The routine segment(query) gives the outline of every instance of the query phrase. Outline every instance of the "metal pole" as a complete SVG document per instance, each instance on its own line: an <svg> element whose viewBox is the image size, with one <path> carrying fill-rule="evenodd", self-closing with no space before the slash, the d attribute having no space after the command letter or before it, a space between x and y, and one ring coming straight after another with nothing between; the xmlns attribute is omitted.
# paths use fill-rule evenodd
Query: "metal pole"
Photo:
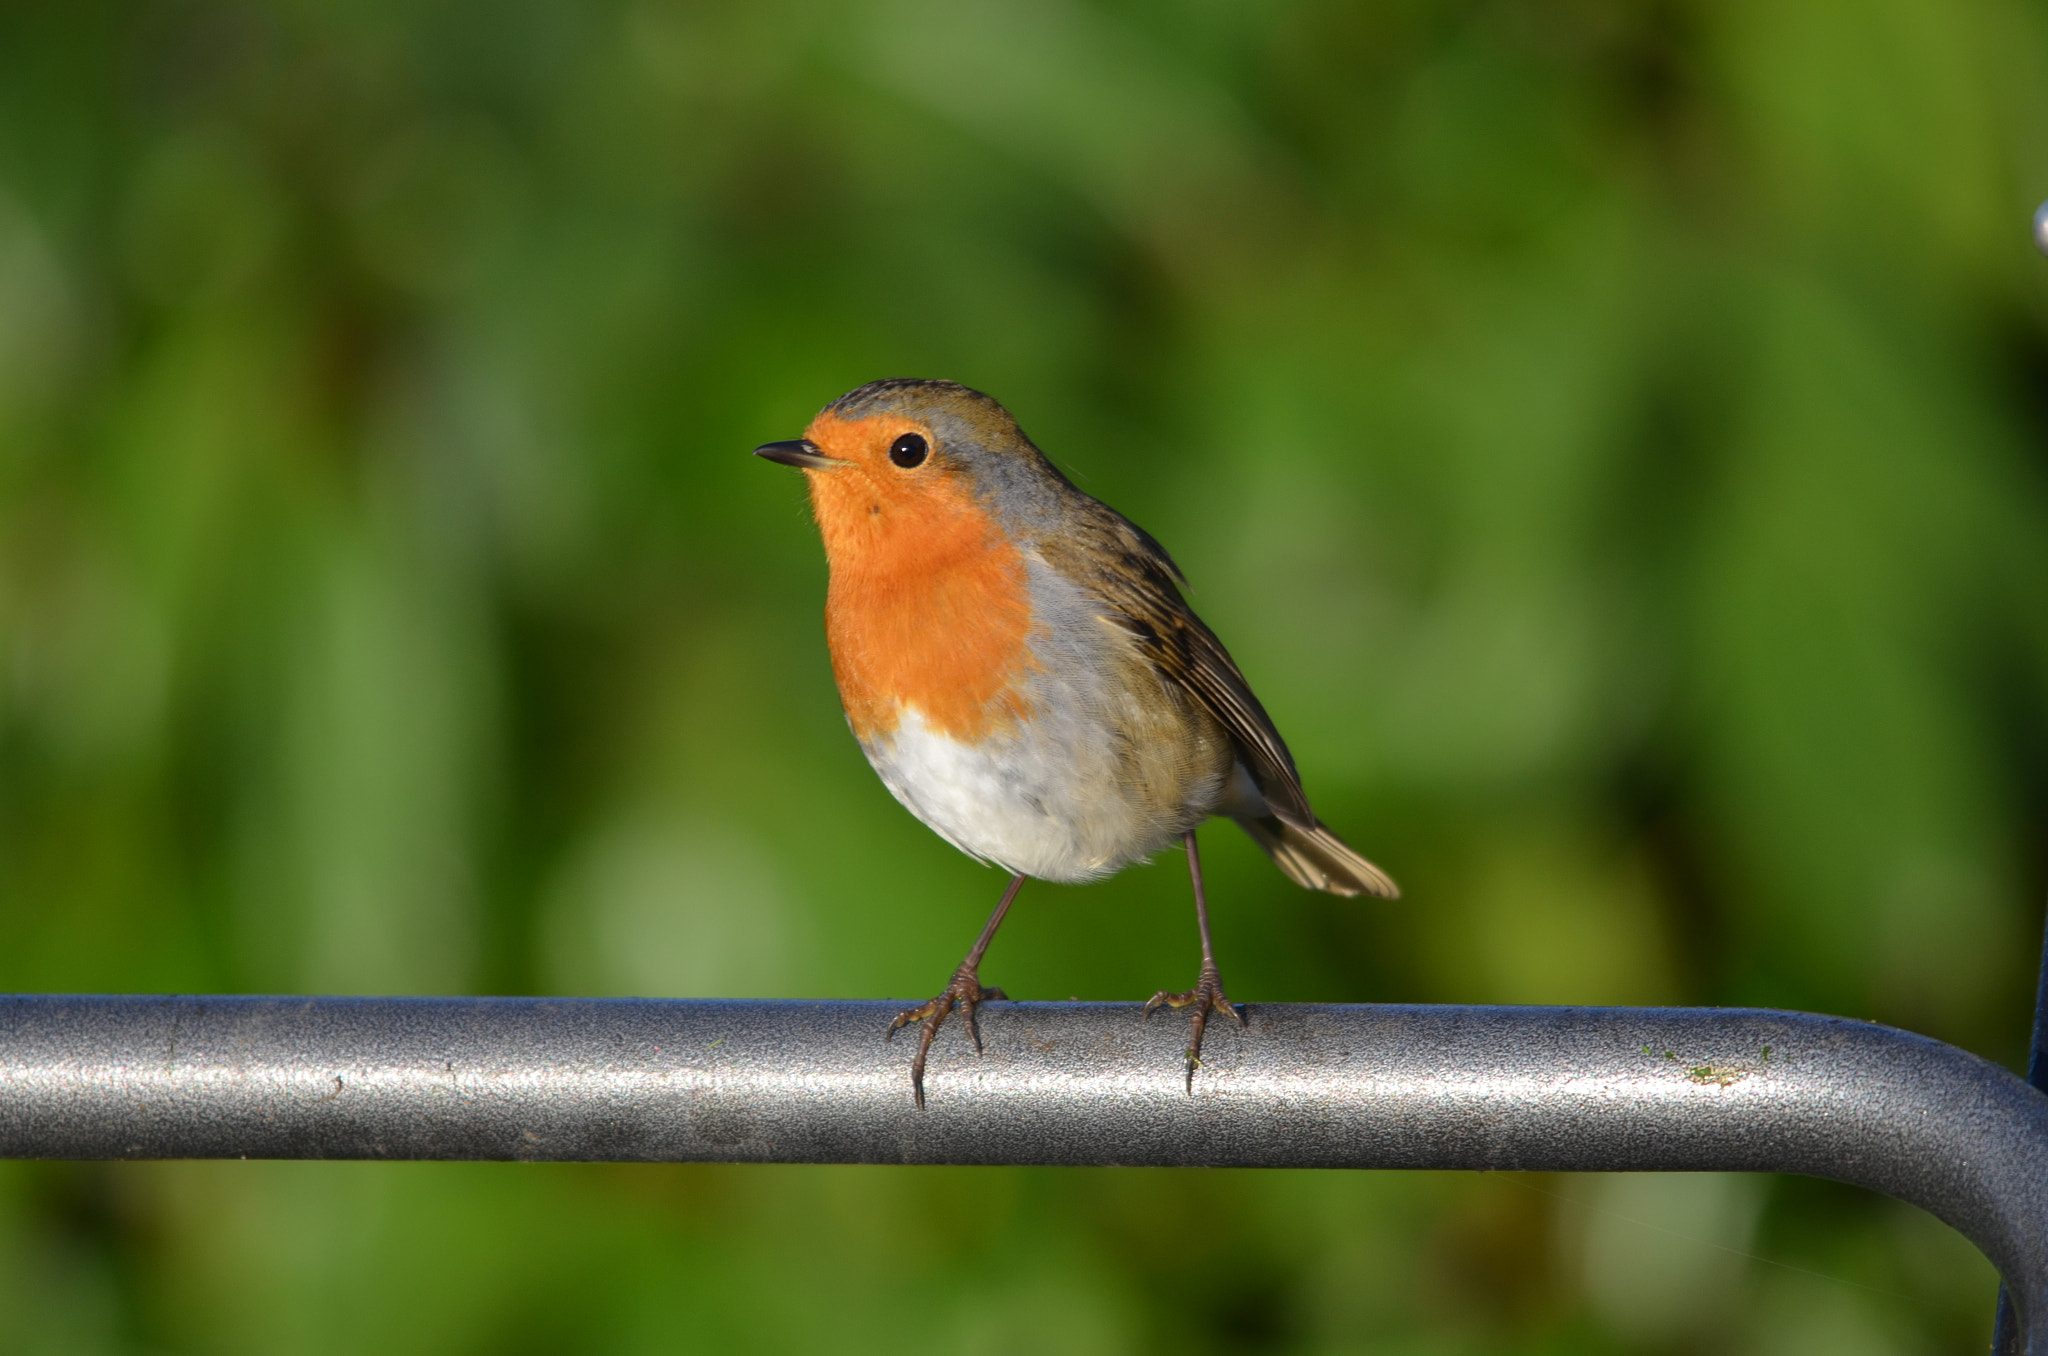
<svg viewBox="0 0 2048 1356"><path fill-rule="evenodd" d="M1136 1004L991 1003L982 1010L983 1056L949 1027L933 1051L924 1113L913 1104L904 1054L881 1039L899 1004L608 1000L21 996L0 998L0 1156L67 1158L241 1157L1327 1167L1424 1169L1782 1171L1833 1178L1891 1194L1933 1212L1982 1247L2010 1284L2030 1334L2048 1308L2048 1099L1990 1062L1928 1038L1848 1019L1761 1010L1248 1005L1249 1031L1220 1030L1184 1094L1181 1024L1144 1021ZM2048 1356L2048 1340L2031 1336L2025 1352Z"/></svg>
<svg viewBox="0 0 2048 1356"><path fill-rule="evenodd" d="M2028 1066L2028 1083L2035 1088L2048 1093L2048 926L2044 926L2042 958L2037 983L2037 993ZM1992 1349L1994 1356L2021 1356L2020 1329L2009 1285L2001 1284L1998 1297ZM2048 214L2048 204L2044 204L2043 214ZM2043 1228L2048 1230L2048 1221L2043 1221Z"/></svg>

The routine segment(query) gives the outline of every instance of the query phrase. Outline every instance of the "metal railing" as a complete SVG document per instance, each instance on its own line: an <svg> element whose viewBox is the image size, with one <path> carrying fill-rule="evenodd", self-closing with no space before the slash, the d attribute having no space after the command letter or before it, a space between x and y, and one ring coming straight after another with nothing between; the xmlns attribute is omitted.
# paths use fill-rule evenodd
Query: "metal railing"
<svg viewBox="0 0 2048 1356"><path fill-rule="evenodd" d="M2027 1343L2006 1322L2002 1349L2048 1356L2040 1317L2048 1314L2048 1098L1990 1062L1927 1037L1848 1019L1766 1010L1247 1004L1248 1029L1216 1028L1189 1094L1180 1071L1185 1023L1144 1020L1137 1004L993 1003L982 1008L983 1054L951 1023L933 1052L926 1112L912 1105L904 1049L881 1038L898 1004L869 1002L19 996L0 998L0 1156L58 1158L331 1158L1230 1166L1579 1171L1773 1171L1832 1177L1924 1207L1979 1245L2006 1279Z"/></svg>

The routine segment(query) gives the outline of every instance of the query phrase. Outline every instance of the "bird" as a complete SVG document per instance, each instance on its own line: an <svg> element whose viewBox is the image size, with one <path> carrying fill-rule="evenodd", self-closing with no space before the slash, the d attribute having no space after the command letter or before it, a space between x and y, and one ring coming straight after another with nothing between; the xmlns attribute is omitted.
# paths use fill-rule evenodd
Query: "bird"
<svg viewBox="0 0 2048 1356"><path fill-rule="evenodd" d="M1228 998L1214 952L1196 828L1212 816L1233 819L1297 885L1340 895L1399 896L1391 877L1336 836L1313 813L1290 751L1224 646L1183 599L1184 576L1163 547L1126 517L1072 485L993 397L949 380L887 379L867 383L826 404L798 439L761 444L754 455L803 471L829 567L824 629L847 724L877 775L903 806L955 848L1012 876L993 913L940 995L897 1016L885 1034L921 1027L910 1075L916 1107L924 1109L926 1060L942 1024L956 1007L978 1054L977 1006L1008 995L979 981L982 960L1026 879L1075 884L1103 878L1178 843L1190 869L1201 955L1193 989L1155 992L1143 1010L1190 1009L1184 1085L1191 1096L1208 1020L1222 1012L1245 1027L1244 1013Z"/></svg>

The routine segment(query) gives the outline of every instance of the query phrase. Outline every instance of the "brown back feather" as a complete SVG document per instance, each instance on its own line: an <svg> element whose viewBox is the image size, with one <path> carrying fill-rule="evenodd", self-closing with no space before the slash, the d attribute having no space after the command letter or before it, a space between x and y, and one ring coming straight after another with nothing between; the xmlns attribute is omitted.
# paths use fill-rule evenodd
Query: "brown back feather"
<svg viewBox="0 0 2048 1356"><path fill-rule="evenodd" d="M1285 822L1309 830L1316 824L1289 749L1221 642L1189 608L1179 592L1180 573L1165 550L1146 533L1103 504L1076 492L1074 505L1060 532L1039 538L1036 548L1054 570L1099 598L1107 606L1106 619L1130 633L1158 672L1213 714L1226 728L1240 757L1274 814Z"/></svg>

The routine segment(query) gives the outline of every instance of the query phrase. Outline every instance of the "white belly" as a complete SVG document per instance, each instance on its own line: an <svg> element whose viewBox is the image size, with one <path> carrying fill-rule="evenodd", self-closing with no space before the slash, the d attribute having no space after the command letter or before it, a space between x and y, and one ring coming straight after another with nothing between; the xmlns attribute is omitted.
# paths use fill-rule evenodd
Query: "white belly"
<svg viewBox="0 0 2048 1356"><path fill-rule="evenodd" d="M1105 876L1164 847L1185 827L1127 803L1117 792L1116 771L1104 754L1105 736L1090 742L1072 737L1079 731L1045 731L1040 722L969 745L930 729L916 708L906 708L894 733L871 741L864 747L872 765L894 796L922 821L962 851L1010 870L1053 881L1076 882Z"/></svg>

